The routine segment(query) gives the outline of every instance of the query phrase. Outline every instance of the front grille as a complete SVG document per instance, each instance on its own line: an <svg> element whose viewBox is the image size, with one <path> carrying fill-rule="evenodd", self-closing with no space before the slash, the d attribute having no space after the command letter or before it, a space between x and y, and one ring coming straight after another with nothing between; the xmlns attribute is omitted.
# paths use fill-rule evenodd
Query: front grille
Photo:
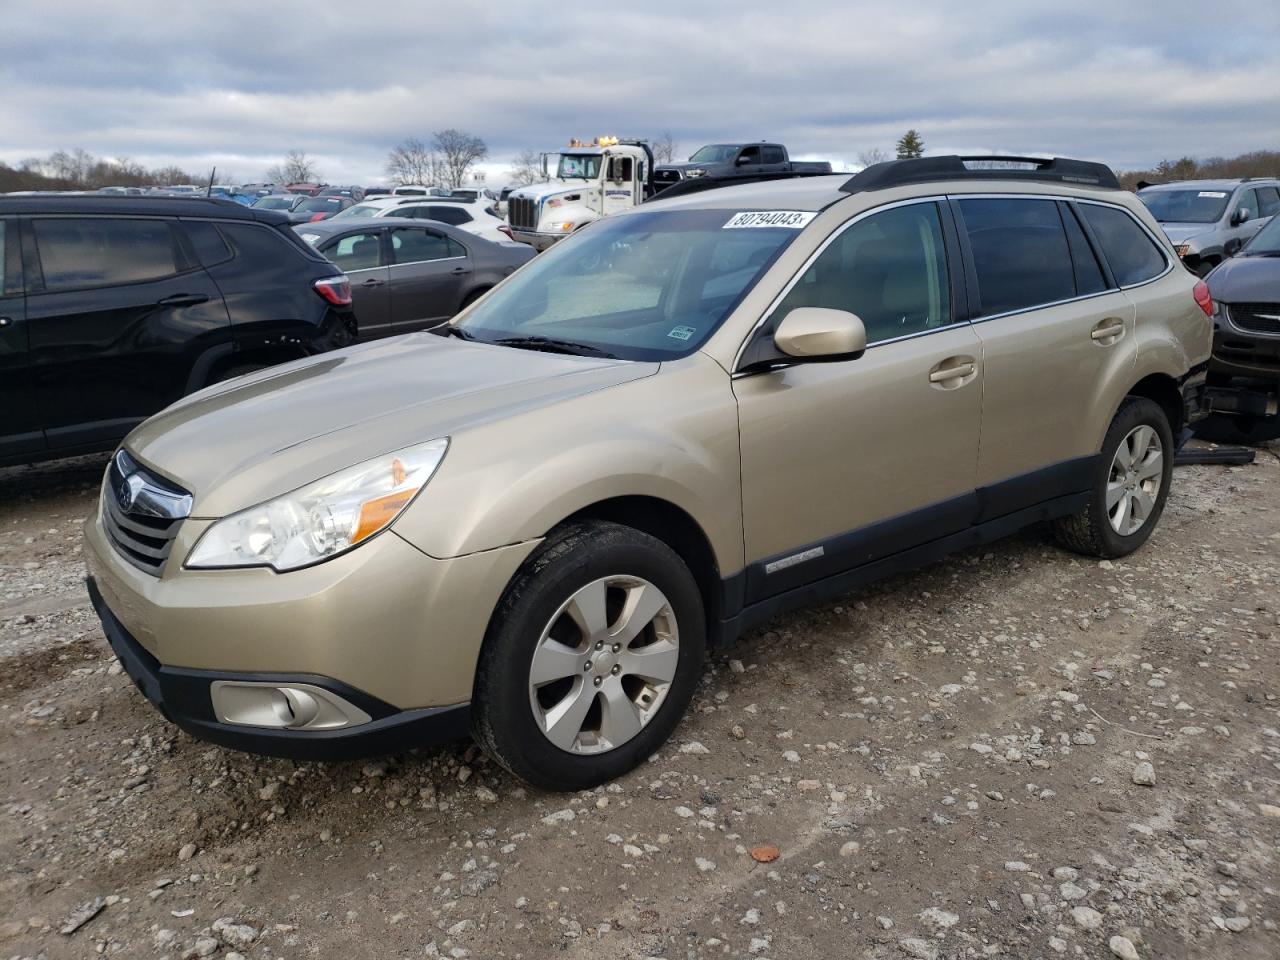
<svg viewBox="0 0 1280 960"><path fill-rule="evenodd" d="M1280 303L1237 303L1225 305L1232 324L1241 330L1257 333L1273 335L1280 335Z"/></svg>
<svg viewBox="0 0 1280 960"><path fill-rule="evenodd" d="M674 169L663 169L659 168L654 170L653 179L655 183L664 186L668 186L681 180L682 176L681 171Z"/></svg>
<svg viewBox="0 0 1280 960"><path fill-rule="evenodd" d="M185 491L137 463L125 451L121 450L112 458L102 496L102 517L107 538L120 556L137 568L155 576L162 573L178 530L191 509L191 496Z"/></svg>
<svg viewBox="0 0 1280 960"><path fill-rule="evenodd" d="M516 229L531 230L536 230L537 226L538 205L536 200L521 197L511 196L508 200L508 219L510 226Z"/></svg>

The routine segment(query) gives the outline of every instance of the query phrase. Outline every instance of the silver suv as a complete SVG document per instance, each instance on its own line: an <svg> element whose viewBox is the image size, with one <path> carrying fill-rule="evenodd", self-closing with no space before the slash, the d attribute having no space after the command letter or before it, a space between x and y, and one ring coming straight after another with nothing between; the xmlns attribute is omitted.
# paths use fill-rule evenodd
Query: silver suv
<svg viewBox="0 0 1280 960"><path fill-rule="evenodd" d="M1150 186L1139 191L1138 195L1158 222L1187 266L1203 277L1217 264L1234 255L1251 238L1271 216L1280 211L1280 180L1251 178L1227 180L1188 180Z"/></svg>
<svg viewBox="0 0 1280 960"><path fill-rule="evenodd" d="M1025 170L973 170L955 157L883 163L858 174L724 188L650 204L598 221L532 261L454 319L444 337L424 333L383 340L248 376L190 397L134 430L113 461L86 533L92 595L109 639L132 677L166 716L198 737L257 752L321 758L408 747L471 731L501 764L531 783L553 789L581 789L622 774L654 753L674 730L698 683L705 649L781 612L1047 520L1066 548L1102 558L1129 554L1153 533L1169 493L1175 436L1200 409L1211 337L1207 288L1183 268L1144 206L1103 166L1064 160L1029 162Z"/></svg>

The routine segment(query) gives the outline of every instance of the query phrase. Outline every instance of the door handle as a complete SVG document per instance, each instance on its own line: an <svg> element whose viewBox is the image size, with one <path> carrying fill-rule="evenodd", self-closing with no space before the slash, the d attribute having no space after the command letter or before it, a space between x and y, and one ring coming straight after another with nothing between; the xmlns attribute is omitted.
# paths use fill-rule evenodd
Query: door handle
<svg viewBox="0 0 1280 960"><path fill-rule="evenodd" d="M383 285L384 281L372 278L370 278L362 282L361 286L366 287L374 287Z"/></svg>
<svg viewBox="0 0 1280 960"><path fill-rule="evenodd" d="M192 306L202 304L209 300L208 295L194 294L176 294L160 299L157 305L164 306Z"/></svg>
<svg viewBox="0 0 1280 960"><path fill-rule="evenodd" d="M1123 321L1115 318L1107 318L1096 325L1092 330L1090 335L1092 340L1099 342L1103 345L1109 345L1122 337L1125 332L1125 327Z"/></svg>
<svg viewBox="0 0 1280 960"><path fill-rule="evenodd" d="M935 384L942 384L965 379L973 375L976 370L976 363L970 360L961 360L957 358L951 358L935 366L929 373L929 382Z"/></svg>
<svg viewBox="0 0 1280 960"><path fill-rule="evenodd" d="M468 268L462 267L456 267L450 272L456 275L466 273L468 272Z"/></svg>

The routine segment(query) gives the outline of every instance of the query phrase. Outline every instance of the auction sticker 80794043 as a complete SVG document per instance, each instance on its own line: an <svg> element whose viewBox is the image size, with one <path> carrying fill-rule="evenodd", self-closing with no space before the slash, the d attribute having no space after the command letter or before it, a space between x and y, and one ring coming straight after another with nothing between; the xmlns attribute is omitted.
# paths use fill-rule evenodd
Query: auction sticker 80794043
<svg viewBox="0 0 1280 960"><path fill-rule="evenodd" d="M816 212L806 211L744 211L733 215L724 225L722 229L755 228L780 228L800 229L805 226L816 216Z"/></svg>

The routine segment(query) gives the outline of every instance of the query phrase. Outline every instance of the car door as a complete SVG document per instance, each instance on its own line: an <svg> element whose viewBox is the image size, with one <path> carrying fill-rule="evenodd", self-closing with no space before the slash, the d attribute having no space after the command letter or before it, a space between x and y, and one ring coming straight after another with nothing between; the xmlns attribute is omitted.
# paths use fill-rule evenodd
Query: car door
<svg viewBox="0 0 1280 960"><path fill-rule="evenodd" d="M1131 381L1127 375L1136 361L1135 309L1104 270L1071 205L1046 197L953 197L952 203L965 247L975 331L981 340L985 366L983 417L977 480L983 503L982 521L1088 489L1105 427Z"/></svg>
<svg viewBox="0 0 1280 960"><path fill-rule="evenodd" d="M945 207L932 198L869 212L843 226L793 281L756 334L766 336L791 309L812 305L854 312L866 326L868 349L858 360L799 364L734 377L733 386L739 405L744 534L748 565L747 602L752 602L965 529L974 511L983 372L980 342L964 318L962 288L949 265L959 260Z"/></svg>
<svg viewBox="0 0 1280 960"><path fill-rule="evenodd" d="M361 339L372 339L389 335L393 332L390 304L389 276L381 229L368 229L341 235L322 244L318 249L347 275L351 283L352 303Z"/></svg>
<svg viewBox="0 0 1280 960"><path fill-rule="evenodd" d="M16 218L0 218L0 463L45 449L45 438L38 419L31 367L25 306L20 238L20 221Z"/></svg>
<svg viewBox="0 0 1280 960"><path fill-rule="evenodd" d="M390 233L391 264L390 269L390 306L395 332L400 333L428 328L444 322L457 313L473 267L467 252L461 243L439 230L417 225L391 228Z"/></svg>
<svg viewBox="0 0 1280 960"><path fill-rule="evenodd" d="M191 259L178 235L176 221L153 217L36 216L27 221L29 254L25 256L28 338L38 406L48 445L52 449L90 448L113 444L141 421L190 391L193 370L207 351L232 341L230 323L221 293L202 267Z"/></svg>
<svg viewBox="0 0 1280 960"><path fill-rule="evenodd" d="M633 157L622 155L611 155L608 159L608 163L603 189L603 214L607 215L631 208L636 202L636 177L637 165Z"/></svg>

